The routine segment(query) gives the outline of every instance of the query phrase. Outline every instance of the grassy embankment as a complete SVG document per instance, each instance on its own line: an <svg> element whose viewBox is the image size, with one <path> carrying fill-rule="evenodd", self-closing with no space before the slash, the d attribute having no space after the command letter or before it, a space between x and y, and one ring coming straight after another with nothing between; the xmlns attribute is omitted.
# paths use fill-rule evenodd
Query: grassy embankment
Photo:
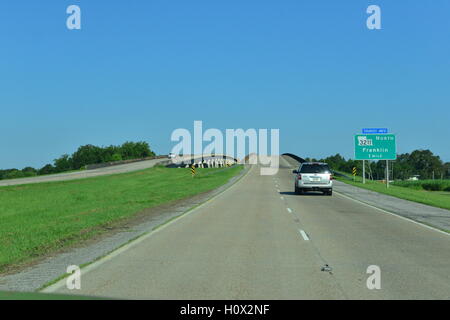
<svg viewBox="0 0 450 320"><path fill-rule="evenodd" d="M224 184L241 171L243 166L236 166L225 169L197 169L197 176L192 178L189 169L171 169L163 167L157 167L135 172L67 181L0 187L0 272L5 271L12 266L30 261L32 259L71 245L99 234L142 210L185 198L214 189Z"/></svg>
<svg viewBox="0 0 450 320"><path fill-rule="evenodd" d="M439 184L443 186L441 190L445 190L445 186L450 183L449 181L443 180L439 182L436 180L426 180L414 182L406 181L401 181L390 184L389 188L386 188L386 185L378 181L371 181L366 179L366 184L362 184L362 177L356 176L355 181L336 176L337 180L359 187L400 198L420 203L450 210L450 192L442 191L429 191L424 189L427 183L432 183ZM351 174L345 173L347 176L352 177Z"/></svg>

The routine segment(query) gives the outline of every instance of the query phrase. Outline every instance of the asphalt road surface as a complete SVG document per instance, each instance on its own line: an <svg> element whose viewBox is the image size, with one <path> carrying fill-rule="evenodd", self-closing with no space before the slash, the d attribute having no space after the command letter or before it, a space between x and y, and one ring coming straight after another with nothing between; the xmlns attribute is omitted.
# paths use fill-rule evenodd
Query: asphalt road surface
<svg viewBox="0 0 450 320"><path fill-rule="evenodd" d="M47 289L52 292L134 299L450 299L450 236L389 214L385 214L374 208L351 200L335 192L332 197L313 193L301 196L294 194L291 164L282 159L281 168L276 176L260 176L259 166L253 166L247 175L225 192L190 213L82 270L81 290L68 291L63 281ZM380 289L367 289L368 266L378 266L381 273ZM325 265L329 265L331 272L321 270Z"/></svg>
<svg viewBox="0 0 450 320"><path fill-rule="evenodd" d="M159 162L169 159L167 158L159 158L161 159L156 159L136 162L125 164L101 168L91 170L87 170L64 173L40 176L25 178L5 180L0 180L0 186L18 185L35 183L57 181L72 180L92 177L113 174L122 173L140 170L145 169L152 167Z"/></svg>

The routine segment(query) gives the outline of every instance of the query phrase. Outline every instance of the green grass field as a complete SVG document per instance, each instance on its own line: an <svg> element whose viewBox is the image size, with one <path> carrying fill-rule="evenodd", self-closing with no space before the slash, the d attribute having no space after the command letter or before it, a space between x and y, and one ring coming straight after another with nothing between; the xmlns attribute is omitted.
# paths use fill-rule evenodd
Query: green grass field
<svg viewBox="0 0 450 320"><path fill-rule="evenodd" d="M450 180L419 180L417 181L395 181L395 183L394 184L398 186L405 187L417 190L439 191L443 191L450 192Z"/></svg>
<svg viewBox="0 0 450 320"><path fill-rule="evenodd" d="M0 201L1 205L0 218L0 272L6 271L12 266L27 262L50 252L75 244L81 240L90 238L104 231L109 227L132 216L141 210L188 197L214 189L226 183L231 178L241 172L243 166L236 166L225 169L197 169L197 176L192 178L189 169L184 168L178 169L174 168L156 167L140 171L85 179L4 187L0 187Z"/></svg>
<svg viewBox="0 0 450 320"><path fill-rule="evenodd" d="M416 189L402 186L394 184L390 184L389 188L386 188L386 185L380 182L374 181L366 180L366 184L362 184L362 178L358 176L356 177L356 181L350 180L336 176L337 180L359 187L400 198L433 206L450 210L450 192L438 192L428 191L421 189ZM346 175L351 176L350 173Z"/></svg>

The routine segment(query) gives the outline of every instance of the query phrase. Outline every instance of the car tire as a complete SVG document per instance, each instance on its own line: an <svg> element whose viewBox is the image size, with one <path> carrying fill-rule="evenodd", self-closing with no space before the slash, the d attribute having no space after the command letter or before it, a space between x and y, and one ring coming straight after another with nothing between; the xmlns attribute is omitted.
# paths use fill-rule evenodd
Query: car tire
<svg viewBox="0 0 450 320"><path fill-rule="evenodd" d="M332 196L332 190L331 190L327 192L328 197L329 196Z"/></svg>
<svg viewBox="0 0 450 320"><path fill-rule="evenodd" d="M300 193L299 189L295 184L294 188L296 188L294 190L295 194L299 194Z"/></svg>

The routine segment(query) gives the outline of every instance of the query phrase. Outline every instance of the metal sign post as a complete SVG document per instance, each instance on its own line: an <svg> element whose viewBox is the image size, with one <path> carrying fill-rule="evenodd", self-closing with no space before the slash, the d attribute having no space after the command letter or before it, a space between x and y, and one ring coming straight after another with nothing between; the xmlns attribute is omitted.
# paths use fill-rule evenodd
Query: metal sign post
<svg viewBox="0 0 450 320"><path fill-rule="evenodd" d="M365 180L366 176L365 171L365 160L363 160L363 184L365 184Z"/></svg>
<svg viewBox="0 0 450 320"><path fill-rule="evenodd" d="M389 160L386 160L386 187L389 188Z"/></svg>

